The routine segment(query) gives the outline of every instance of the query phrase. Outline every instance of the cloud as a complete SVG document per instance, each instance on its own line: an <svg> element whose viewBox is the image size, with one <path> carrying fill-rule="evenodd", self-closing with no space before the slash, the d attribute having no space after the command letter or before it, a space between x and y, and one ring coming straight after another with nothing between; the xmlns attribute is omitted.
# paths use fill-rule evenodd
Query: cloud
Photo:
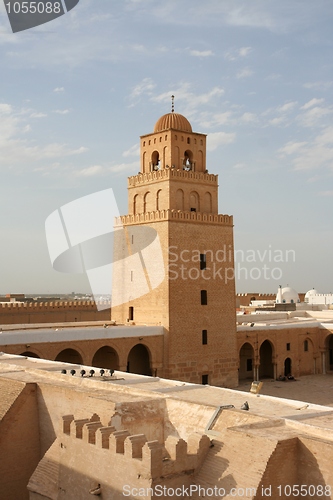
<svg viewBox="0 0 333 500"><path fill-rule="evenodd" d="M55 110L54 113L62 115L65 115L71 112L70 111L69 109L65 109L63 110Z"/></svg>
<svg viewBox="0 0 333 500"><path fill-rule="evenodd" d="M57 87L53 89L53 92L58 93L64 92L65 90L65 88L63 87Z"/></svg>
<svg viewBox="0 0 333 500"><path fill-rule="evenodd" d="M280 153L283 155L289 155L294 154L298 152L305 146L306 146L307 142L297 142L289 141L284 147L279 149L279 153Z"/></svg>
<svg viewBox="0 0 333 500"><path fill-rule="evenodd" d="M316 99L318 98L313 98L301 107L300 109L302 109L306 110L310 108L315 105L323 103L325 99L324 98Z"/></svg>
<svg viewBox="0 0 333 500"><path fill-rule="evenodd" d="M313 127L317 125L322 119L324 117L328 115L332 115L333 109L329 107L325 108L317 106L315 106L308 109L303 113L297 116L297 119L302 126L307 127Z"/></svg>
<svg viewBox="0 0 333 500"><path fill-rule="evenodd" d="M26 122L26 115L29 113L29 118L42 118L44 113L31 112L31 110L21 109L14 109L10 104L2 103L0 106L0 165L6 168L11 165L17 164L26 166L29 162L34 162L69 156L82 154L86 152L88 148L82 147L74 149L66 144L53 143L37 145L34 138L27 139L26 133L31 131L30 125Z"/></svg>
<svg viewBox="0 0 333 500"><path fill-rule="evenodd" d="M333 170L333 126L329 126L322 130L321 133L314 137L311 141L303 142L290 141L282 148L277 152L281 154L281 158L285 158L286 155L294 157L291 162L295 170L306 170L323 168Z"/></svg>
<svg viewBox="0 0 333 500"><path fill-rule="evenodd" d="M133 175L140 170L140 162L138 161L133 161L135 162L127 163L122 163L114 165L110 167L110 171L113 173L120 173L127 172Z"/></svg>
<svg viewBox="0 0 333 500"><path fill-rule="evenodd" d="M135 156L139 156L140 154L140 145L138 144L136 144L134 145L126 151L125 150L122 154L123 157Z"/></svg>
<svg viewBox="0 0 333 500"><path fill-rule="evenodd" d="M42 118L47 117L47 114L40 112L35 112L31 114L30 117L33 118Z"/></svg>
<svg viewBox="0 0 333 500"><path fill-rule="evenodd" d="M311 82L303 84L303 87L310 89L322 91L325 91L329 89L333 86L333 81L319 81L315 82Z"/></svg>
<svg viewBox="0 0 333 500"><path fill-rule="evenodd" d="M238 60L238 59L247 57L252 50L253 50L252 47L242 47L238 49L231 49L226 52L225 52L224 56L226 60L233 61Z"/></svg>
<svg viewBox="0 0 333 500"><path fill-rule="evenodd" d="M134 87L133 87L131 92L130 94L130 98L133 99L137 98L144 94L147 95L152 95L152 92L156 85L151 78L144 78L141 82Z"/></svg>
<svg viewBox="0 0 333 500"><path fill-rule="evenodd" d="M236 74L236 76L238 79L247 78L253 75L255 73L249 68L245 68L241 70Z"/></svg>
<svg viewBox="0 0 333 500"><path fill-rule="evenodd" d="M190 55L197 57L209 57L214 55L214 53L210 50L201 51L197 50L191 50L190 53Z"/></svg>
<svg viewBox="0 0 333 500"><path fill-rule="evenodd" d="M151 97L152 102L170 102L171 95L175 96L176 109L179 102L183 102L185 109L183 112L187 117L190 117L198 112L198 108L203 105L206 106L213 103L217 103L218 100L225 92L223 88L216 86L206 93L196 94L192 91L192 84L188 82L182 82L169 91Z"/></svg>
<svg viewBox="0 0 333 500"><path fill-rule="evenodd" d="M75 171L74 174L75 175L79 177L91 177L105 173L105 169L100 165L96 165L88 167L78 170Z"/></svg>
<svg viewBox="0 0 333 500"><path fill-rule="evenodd" d="M258 121L258 118L256 114L248 112L245 112L240 118L241 121L245 123L253 123Z"/></svg>
<svg viewBox="0 0 333 500"><path fill-rule="evenodd" d="M222 145L226 145L234 142L236 137L235 133L216 132L214 133L210 133L207 137L207 150L209 151L213 151Z"/></svg>
<svg viewBox="0 0 333 500"><path fill-rule="evenodd" d="M319 192L319 195L322 196L326 197L331 196L333 196L333 190L326 190L328 191L323 191Z"/></svg>
<svg viewBox="0 0 333 500"><path fill-rule="evenodd" d="M292 102L288 102L283 105L279 106L277 109L277 111L281 113L285 113L290 111L295 108L296 104L297 106L297 101L290 101Z"/></svg>

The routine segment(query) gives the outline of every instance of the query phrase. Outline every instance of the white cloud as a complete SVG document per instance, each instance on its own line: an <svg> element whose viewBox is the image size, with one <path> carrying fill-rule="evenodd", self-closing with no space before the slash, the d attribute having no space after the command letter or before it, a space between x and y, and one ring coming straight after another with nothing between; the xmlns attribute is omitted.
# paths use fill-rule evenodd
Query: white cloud
<svg viewBox="0 0 333 500"><path fill-rule="evenodd" d="M210 133L207 137L207 150L209 151L213 151L219 147L219 146L229 144L234 142L236 137L235 133L216 132L214 133Z"/></svg>
<svg viewBox="0 0 333 500"><path fill-rule="evenodd" d="M247 57L250 52L252 51L252 47L242 47L238 49L229 49L224 55L225 59L232 61L238 60L238 59Z"/></svg>
<svg viewBox="0 0 333 500"><path fill-rule="evenodd" d="M192 56L199 57L209 57L214 55L214 53L210 50L201 51L197 50L191 50L190 53Z"/></svg>
<svg viewBox="0 0 333 500"><path fill-rule="evenodd" d="M258 118L256 114L248 112L246 112L240 117L240 121L244 122L245 123L253 123L258 121Z"/></svg>
<svg viewBox="0 0 333 500"><path fill-rule="evenodd" d="M203 129L224 125L231 122L231 118L234 114L230 111L226 111L226 112L214 114L208 113L206 112L201 114L199 119L198 122Z"/></svg>
<svg viewBox="0 0 333 500"><path fill-rule="evenodd" d="M54 113L62 115L65 115L71 112L70 111L69 109L65 109L63 110L55 110Z"/></svg>
<svg viewBox="0 0 333 500"><path fill-rule="evenodd" d="M64 92L65 90L65 88L63 87L57 87L53 89L53 92L57 93Z"/></svg>
<svg viewBox="0 0 333 500"><path fill-rule="evenodd" d="M236 76L238 79L247 78L253 75L255 73L249 68L245 68L241 70L236 74Z"/></svg>
<svg viewBox="0 0 333 500"><path fill-rule="evenodd" d="M333 81L316 81L318 82L313 82L305 83L303 86L308 89L318 90L321 91L325 91L329 89L333 86Z"/></svg>
<svg viewBox="0 0 333 500"><path fill-rule="evenodd" d="M326 128L311 141L305 142L288 142L284 147L279 150L282 158L286 155L295 156L292 160L292 164L295 170L301 170L327 168L333 171L333 126L331 126Z"/></svg>
<svg viewBox="0 0 333 500"><path fill-rule="evenodd" d="M187 82L182 82L176 87L175 87L169 91L161 93L161 94L151 97L151 100L155 102L170 102L171 95L175 95L175 106L177 111L177 104L182 101L184 102L185 106L185 111L182 112L188 117L192 117L190 116L197 111L198 107L203 105L207 106L208 104L215 103L225 92L223 88L217 86L205 93L201 94L196 94L191 91L192 85Z"/></svg>
<svg viewBox="0 0 333 500"><path fill-rule="evenodd" d="M290 101L292 102L288 102L283 105L279 106L277 109L277 111L281 113L285 113L290 111L295 108L296 104L297 106L297 101Z"/></svg>
<svg viewBox="0 0 333 500"><path fill-rule="evenodd" d="M104 169L101 165L96 165L88 167L78 170L75 171L74 174L75 175L79 177L91 177L102 174L105 170Z"/></svg>
<svg viewBox="0 0 333 500"><path fill-rule="evenodd" d="M324 98L316 99L318 98L313 98L301 107L300 109L302 109L306 110L314 106L314 105L321 104L323 103L325 99Z"/></svg>
<svg viewBox="0 0 333 500"><path fill-rule="evenodd" d="M333 110L333 109L329 108L325 108L317 106L315 106L308 109L302 114L298 115L297 119L302 126L307 127L312 127L316 126L321 119L326 116L332 114Z"/></svg>
<svg viewBox="0 0 333 500"><path fill-rule="evenodd" d="M126 151L124 151L122 155L123 157L134 156L139 156L140 152L140 145L138 144L136 144L134 145Z"/></svg>
<svg viewBox="0 0 333 500"><path fill-rule="evenodd" d="M326 190L328 191L323 191L319 192L319 195L322 196L326 197L329 196L333 196L333 190Z"/></svg>
<svg viewBox="0 0 333 500"><path fill-rule="evenodd" d="M141 82L134 87L133 88L130 94L130 98L132 99L137 98L144 94L148 95L152 95L152 91L156 86L156 85L151 78L144 78Z"/></svg>
<svg viewBox="0 0 333 500"><path fill-rule="evenodd" d="M117 164L110 167L110 171L114 173L120 173L127 172L133 175L140 170L140 162L138 161L133 161L135 162Z"/></svg>
<svg viewBox="0 0 333 500"><path fill-rule="evenodd" d="M33 118L42 118L47 117L47 114L40 112L35 112L31 114L30 117Z"/></svg>
<svg viewBox="0 0 333 500"><path fill-rule="evenodd" d="M279 153L285 154L288 155L294 154L298 152L305 146L306 146L307 142L297 142L289 141L284 147L279 149Z"/></svg>
<svg viewBox="0 0 333 500"><path fill-rule="evenodd" d="M34 162L41 160L47 160L53 158L58 158L85 153L88 148L82 147L77 149L73 149L66 144L53 143L37 145L34 137L28 140L25 134L31 130L30 125L26 123L26 117L29 112L29 117L37 118L41 118L43 114L24 109L14 109L11 105L5 104L0 104L0 112L1 116L0 125L0 165L6 167L13 164L26 165L29 161Z"/></svg>

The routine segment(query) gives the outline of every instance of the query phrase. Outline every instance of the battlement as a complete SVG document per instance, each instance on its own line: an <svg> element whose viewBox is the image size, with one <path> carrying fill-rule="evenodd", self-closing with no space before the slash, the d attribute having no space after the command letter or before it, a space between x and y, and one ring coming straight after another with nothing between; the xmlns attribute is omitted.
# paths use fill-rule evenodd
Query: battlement
<svg viewBox="0 0 333 500"><path fill-rule="evenodd" d="M0 303L0 315L1 313L1 309L9 310L14 309L37 310L41 310L64 309L91 309L96 310L96 305L95 301L84 300L82 301L66 301L44 302L4 302ZM100 304L107 305L111 305L109 301L101 301Z"/></svg>
<svg viewBox="0 0 333 500"><path fill-rule="evenodd" d="M102 310L98 310L95 301L87 300L80 300L76 301L33 302L4 302L0 303L0 324L4 325L11 324L51 323L70 322L95 321L106 321L110 319L110 313L111 303L107 301L99 302L100 306L103 304Z"/></svg>
<svg viewBox="0 0 333 500"><path fill-rule="evenodd" d="M141 185L147 182L152 183L150 182L165 180L175 178L181 179L183 181L196 181L205 182L211 184L217 184L218 180L218 175L211 174L199 172L188 171L179 169L171 168L167 168L156 171L154 171L147 173L140 173L134 176L128 178L128 187L134 187L138 185Z"/></svg>
<svg viewBox="0 0 333 500"><path fill-rule="evenodd" d="M188 221L209 224L216 224L233 227L233 216L219 214L217 215L199 212L192 212L168 209L166 210L158 210L150 212L133 215L129 215L117 217L115 221L115 226L129 225L141 223L149 223L164 220L169 220Z"/></svg>
<svg viewBox="0 0 333 500"><path fill-rule="evenodd" d="M210 440L208 436L195 433L189 436L188 442L175 436L169 436L163 445L157 440L148 441L144 434L131 435L127 430L117 430L113 425L103 426L98 415L94 414L90 419L74 419L74 415L66 415L62 417L63 425L63 435L67 436L73 446L94 446L94 451L89 451L97 457L98 451L107 450L110 455L108 460L120 467L130 468L134 466L137 473L146 478L152 479L169 476L176 473L193 472L203 461L210 446Z"/></svg>

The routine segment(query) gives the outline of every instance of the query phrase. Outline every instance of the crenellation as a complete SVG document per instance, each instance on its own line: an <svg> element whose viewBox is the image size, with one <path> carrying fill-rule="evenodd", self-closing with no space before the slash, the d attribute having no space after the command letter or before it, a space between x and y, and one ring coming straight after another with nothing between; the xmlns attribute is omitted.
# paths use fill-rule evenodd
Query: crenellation
<svg viewBox="0 0 333 500"><path fill-rule="evenodd" d="M124 453L125 457L130 458L142 458L142 449L145 444L147 441L146 435L142 434L138 434L136 435L129 436L125 439L124 446Z"/></svg>
<svg viewBox="0 0 333 500"><path fill-rule="evenodd" d="M82 431L82 440L90 444L96 444L96 431L103 426L100 421L94 422L93 422L90 421L89 423L85 423L83 426Z"/></svg>
<svg viewBox="0 0 333 500"><path fill-rule="evenodd" d="M150 475L151 479L156 479L162 475L162 453L163 449L161 444L156 440L150 441L145 443L142 449L142 461L143 467Z"/></svg>
<svg viewBox="0 0 333 500"><path fill-rule="evenodd" d="M62 417L63 423L63 433L69 435L70 435L70 428L71 424L74 419L74 416L72 415L65 415Z"/></svg>
<svg viewBox="0 0 333 500"><path fill-rule="evenodd" d="M110 435L114 433L116 431L115 427L111 426L106 426L108 427L101 427L97 428L95 438L96 440L95 445L99 447L105 449L109 449Z"/></svg>
<svg viewBox="0 0 333 500"><path fill-rule="evenodd" d="M179 472L186 470L187 466L187 442L180 438L173 436L168 436L165 442L165 448L171 461L163 461L165 472L168 471L169 474Z"/></svg>
<svg viewBox="0 0 333 500"><path fill-rule="evenodd" d="M233 226L233 216L218 214L212 214L201 212L193 212L170 209L158 210L144 213L127 215L118 217L115 218L115 227L118 227L126 225L132 225L140 223L148 223L156 221L169 220L189 221L193 222L226 226Z"/></svg>
<svg viewBox="0 0 333 500"><path fill-rule="evenodd" d="M73 420L70 424L70 436L73 437L80 439L82 439L82 435L83 429L84 424L88 423L91 421L88 419L79 419L77 420Z"/></svg>
<svg viewBox="0 0 333 500"><path fill-rule="evenodd" d="M109 435L109 449L114 453L124 454L124 445L125 439L131 434L126 430L119 430Z"/></svg>

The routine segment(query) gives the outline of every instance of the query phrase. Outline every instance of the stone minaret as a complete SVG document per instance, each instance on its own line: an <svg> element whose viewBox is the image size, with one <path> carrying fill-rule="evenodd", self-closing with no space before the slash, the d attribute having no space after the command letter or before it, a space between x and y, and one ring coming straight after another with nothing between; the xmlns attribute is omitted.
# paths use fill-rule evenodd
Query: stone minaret
<svg viewBox="0 0 333 500"><path fill-rule="evenodd" d="M152 373L161 376L191 382L233 387L237 385L238 376L236 341L235 294L233 248L233 220L231 216L218 214L218 176L208 172L206 164L206 135L193 132L191 125L185 117L175 112L172 106L172 112L163 116L156 122L153 133L141 136L141 168L139 174L128 179L128 215L119 218L116 234L112 318L119 323L134 323L138 325L164 325L164 349L162 354L150 353Z"/></svg>

